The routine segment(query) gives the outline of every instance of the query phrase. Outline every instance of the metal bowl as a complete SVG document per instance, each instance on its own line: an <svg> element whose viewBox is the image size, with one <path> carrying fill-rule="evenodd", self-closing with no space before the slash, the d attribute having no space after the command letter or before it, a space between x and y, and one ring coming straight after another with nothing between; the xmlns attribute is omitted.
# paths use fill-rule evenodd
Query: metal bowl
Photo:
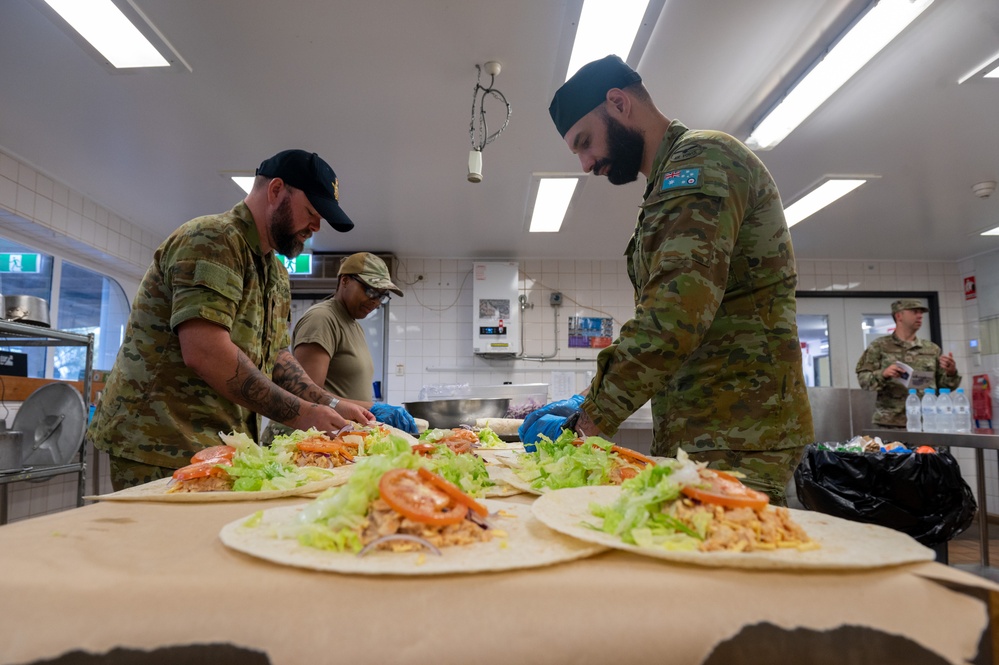
<svg viewBox="0 0 999 665"><path fill-rule="evenodd" d="M510 402L510 398L471 398L467 399L450 399L408 402L402 404L412 416L427 420L430 428L451 428L463 425L474 426L477 418L501 418L505 416Z"/></svg>

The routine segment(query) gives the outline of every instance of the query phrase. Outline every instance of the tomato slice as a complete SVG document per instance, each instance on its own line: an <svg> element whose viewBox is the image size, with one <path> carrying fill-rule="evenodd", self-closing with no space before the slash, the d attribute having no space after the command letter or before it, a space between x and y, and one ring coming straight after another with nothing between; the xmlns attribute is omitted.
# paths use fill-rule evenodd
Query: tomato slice
<svg viewBox="0 0 999 665"><path fill-rule="evenodd" d="M655 466L656 464L653 460L633 450L615 445L610 449L620 456L638 464L645 466Z"/></svg>
<svg viewBox="0 0 999 665"><path fill-rule="evenodd" d="M718 505L731 508L747 507L756 510L761 510L769 504L769 497L765 494L747 487L734 476L725 472L709 469L700 469L700 475L702 483L698 485L689 485L682 488L682 493L687 496L703 503Z"/></svg>
<svg viewBox="0 0 999 665"><path fill-rule="evenodd" d="M464 492L457 486L438 474L432 472L425 468L421 467L418 471L419 477L429 482L439 489L443 491L457 503L464 505L469 509L483 517L488 516L488 510Z"/></svg>
<svg viewBox="0 0 999 665"><path fill-rule="evenodd" d="M613 445L610 450L630 462L639 464L643 466L656 466L655 461L633 450L619 446ZM586 439L578 438L572 441L572 445L580 446L584 443ZM593 447L599 447L595 443Z"/></svg>
<svg viewBox="0 0 999 665"><path fill-rule="evenodd" d="M179 481L183 481L206 477L211 475L220 476L228 476L227 472L219 466L232 466L226 461L221 462L211 461L207 461L189 465L176 470L173 474L173 479Z"/></svg>
<svg viewBox="0 0 999 665"><path fill-rule="evenodd" d="M298 449L303 452L312 453L339 454L343 449L343 445L339 442L327 438L314 437L296 443Z"/></svg>
<svg viewBox="0 0 999 665"><path fill-rule="evenodd" d="M193 455L190 461L193 464L210 461L227 460L231 460L237 450L232 446L226 445L218 445L203 449Z"/></svg>
<svg viewBox="0 0 999 665"><path fill-rule="evenodd" d="M426 443L420 443L412 445L412 453L428 456L433 453L436 447L432 444Z"/></svg>
<svg viewBox="0 0 999 665"><path fill-rule="evenodd" d="M456 505L449 495L425 482L416 471L408 469L392 469L384 474L379 482L379 492L382 498L393 510L414 521L427 524L442 526L459 523L466 517L468 509L466 505L460 503Z"/></svg>

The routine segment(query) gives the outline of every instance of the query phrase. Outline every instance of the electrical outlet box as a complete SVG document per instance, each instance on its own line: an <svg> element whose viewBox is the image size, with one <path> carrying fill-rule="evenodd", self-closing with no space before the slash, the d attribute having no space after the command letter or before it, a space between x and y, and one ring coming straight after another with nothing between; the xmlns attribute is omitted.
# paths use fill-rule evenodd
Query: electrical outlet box
<svg viewBox="0 0 999 665"><path fill-rule="evenodd" d="M561 292L556 292L550 293L550 305L554 307L561 306L562 304L563 296Z"/></svg>

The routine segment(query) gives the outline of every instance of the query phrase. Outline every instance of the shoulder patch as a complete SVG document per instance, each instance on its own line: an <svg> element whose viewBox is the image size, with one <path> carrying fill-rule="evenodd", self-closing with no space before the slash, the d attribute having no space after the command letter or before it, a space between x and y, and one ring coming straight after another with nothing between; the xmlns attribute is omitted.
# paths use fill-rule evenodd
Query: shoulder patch
<svg viewBox="0 0 999 665"><path fill-rule="evenodd" d="M680 148L676 150L668 156L667 161L670 162L682 161L703 153L704 147L700 145L692 145L686 147Z"/></svg>
<svg viewBox="0 0 999 665"><path fill-rule="evenodd" d="M659 191L667 191L682 188L696 187L700 185L701 168L693 168L691 169L686 169L669 171L664 174Z"/></svg>

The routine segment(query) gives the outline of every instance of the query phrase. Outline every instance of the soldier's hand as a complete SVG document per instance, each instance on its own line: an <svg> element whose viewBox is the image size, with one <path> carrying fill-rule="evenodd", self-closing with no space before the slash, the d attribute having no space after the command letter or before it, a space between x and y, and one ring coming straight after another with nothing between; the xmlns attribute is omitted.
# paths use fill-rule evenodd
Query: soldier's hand
<svg viewBox="0 0 999 665"><path fill-rule="evenodd" d="M347 425L348 421L328 405L306 403L298 417L284 424L299 430L307 430L313 427L323 432L334 433L340 430Z"/></svg>
<svg viewBox="0 0 999 665"><path fill-rule="evenodd" d="M336 412L348 420L362 424L368 424L376 420L372 412L356 404L342 400L337 405Z"/></svg>
<svg viewBox="0 0 999 665"><path fill-rule="evenodd" d="M882 376L887 379L891 379L902 375L904 371L901 367L893 363L883 370Z"/></svg>
<svg viewBox="0 0 999 665"><path fill-rule="evenodd" d="M939 361L940 367L946 374L951 375L956 374L956 363L951 352L940 356Z"/></svg>

